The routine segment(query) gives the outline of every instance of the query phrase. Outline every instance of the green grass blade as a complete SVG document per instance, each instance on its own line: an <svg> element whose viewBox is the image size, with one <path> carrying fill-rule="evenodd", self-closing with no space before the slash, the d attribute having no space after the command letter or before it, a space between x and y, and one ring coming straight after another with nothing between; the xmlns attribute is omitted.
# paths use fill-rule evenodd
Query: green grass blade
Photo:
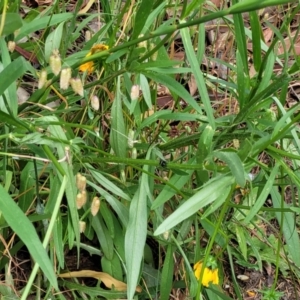
<svg viewBox="0 0 300 300"><path fill-rule="evenodd" d="M177 174L173 175L169 181L169 182L171 186L167 185L166 185L157 197L152 204L151 209L153 210L164 204L166 202L178 192L170 187L174 186L179 190L181 190L191 177L194 171L193 170L189 170L185 172L188 174L186 176L178 175ZM195 159L193 157L188 163L189 165L194 163Z"/></svg>
<svg viewBox="0 0 300 300"><path fill-rule="evenodd" d="M40 16L29 23L25 23L23 27L21 29L19 33L15 38L16 42L17 41L23 38L31 33L36 31L39 30L44 29L48 26L52 26L62 22L65 22L69 20L73 17L73 13L63 13L59 14L55 14L51 16L38 15Z"/></svg>
<svg viewBox="0 0 300 300"><path fill-rule="evenodd" d="M139 35L143 29L148 18L151 12L154 1L155 0L142 0L136 12L135 21L132 37L132 39L134 39L138 38Z"/></svg>
<svg viewBox="0 0 300 300"><path fill-rule="evenodd" d="M236 152L215 151L212 155L223 161L227 164L236 180L237 184L241 186L242 187L244 187L246 183L244 167L239 157Z"/></svg>
<svg viewBox="0 0 300 300"><path fill-rule="evenodd" d="M19 57L16 59L3 69L0 74L0 96L6 91L8 87L20 77L28 70L27 63L24 59L23 57Z"/></svg>
<svg viewBox="0 0 300 300"><path fill-rule="evenodd" d="M58 287L55 273L52 265L44 247L43 246L36 232L35 228L15 202L0 184L0 205L2 214L6 221L12 229L20 238L26 246L29 252L41 269L54 288L58 290Z"/></svg>
<svg viewBox="0 0 300 300"><path fill-rule="evenodd" d="M168 89L183 99L193 108L200 114L202 114L202 110L201 107L195 100L180 83L178 83L175 79L163 74L155 72L144 72L145 76L146 76L154 81L162 84L168 87Z"/></svg>
<svg viewBox="0 0 300 300"><path fill-rule="evenodd" d="M249 13L250 19L252 38L252 44L253 58L253 62L255 70L258 72L261 66L261 61L262 63L261 56L261 27L259 18L257 12L254 11Z"/></svg>
<svg viewBox="0 0 300 300"><path fill-rule="evenodd" d="M188 27L180 30L182 36L182 40L184 45L186 55L193 73L194 74L199 93L201 97L201 101L203 102L205 110L210 126L214 129L215 127L215 121L210 99L208 94L203 74L199 67L199 65L191 40L189 31Z"/></svg>
<svg viewBox="0 0 300 300"><path fill-rule="evenodd" d="M118 78L118 81L116 94L111 110L111 116L112 120L111 125L111 131L110 138L111 146L113 150L116 155L122 158L126 158L127 138L125 130L125 124L123 116L122 107L122 102L120 93L120 78Z"/></svg>
<svg viewBox="0 0 300 300"><path fill-rule="evenodd" d="M147 172L150 166L145 165L143 169L144 169L145 173L143 173L141 178L140 185L131 202L130 206L129 217L129 221L125 236L125 256L127 271L127 282L128 286L127 295L129 300L133 299L139 276L140 272L141 264L144 252L144 246L146 241L147 231L147 221L148 217L147 206L148 195L147 191L149 190L148 181L148 176ZM146 159L149 159L153 148L150 148L147 153Z"/></svg>
<svg viewBox="0 0 300 300"><path fill-rule="evenodd" d="M248 65L248 57L246 41L247 41L244 26L244 22L243 18L241 14L234 14L233 17L234 23L234 27L235 39L237 46L237 48L240 54L244 72L247 77L249 76ZM235 0L233 1L234 5L233 6L239 1Z"/></svg>
<svg viewBox="0 0 300 300"><path fill-rule="evenodd" d="M170 244L169 243L167 250L167 252L165 256L164 263L162 271L160 287L160 299L163 300L169 300L170 298L170 294L172 287L173 280L174 264L173 254L174 252L174 248L175 247Z"/></svg>
<svg viewBox="0 0 300 300"><path fill-rule="evenodd" d="M22 26L22 20L19 14L15 13L6 13L4 23L3 31L1 32L0 33L1 36L7 35L12 33L18 29ZM2 20L3 16L1 13L0 18L0 23L2 23Z"/></svg>
<svg viewBox="0 0 300 300"><path fill-rule="evenodd" d="M274 166L270 175L263 189L255 203L251 208L243 223L247 225L259 211L265 202L266 199L271 190L272 190L274 182L276 175L278 175L278 170L279 166L278 164Z"/></svg>
<svg viewBox="0 0 300 300"><path fill-rule="evenodd" d="M215 201L219 197L223 197L224 202L229 192L228 187L235 182L234 177L228 176L220 176L214 178L207 183L203 188L190 198L186 201L165 220L163 222L156 230L153 235L158 235L163 233L172 228L182 221L194 214L202 208L207 205Z"/></svg>
<svg viewBox="0 0 300 300"><path fill-rule="evenodd" d="M296 222L296 217L294 213L280 212L275 212L277 220L282 228L282 230L286 243L288 249L288 253L289 253L294 264L298 267L300 267L300 257L299 255L300 243L298 231L296 230L297 226ZM283 202L277 189L274 186L271 190L272 201L274 208L280 209L281 208L286 208L289 206ZM283 218L281 217L283 213Z"/></svg>

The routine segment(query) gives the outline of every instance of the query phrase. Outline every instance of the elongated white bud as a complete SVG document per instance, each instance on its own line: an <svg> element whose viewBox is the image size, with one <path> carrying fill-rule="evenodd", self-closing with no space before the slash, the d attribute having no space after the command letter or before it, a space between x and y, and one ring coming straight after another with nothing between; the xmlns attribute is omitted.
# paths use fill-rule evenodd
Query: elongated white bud
<svg viewBox="0 0 300 300"><path fill-rule="evenodd" d="M95 95L94 94L91 98L91 105L94 110L98 111L100 107L99 98Z"/></svg>
<svg viewBox="0 0 300 300"><path fill-rule="evenodd" d="M86 227L86 222L82 221L79 221L79 229L80 233L83 233L85 231Z"/></svg>
<svg viewBox="0 0 300 300"><path fill-rule="evenodd" d="M74 92L81 96L84 96L84 91L82 82L80 78L71 78L70 81L71 86Z"/></svg>
<svg viewBox="0 0 300 300"><path fill-rule="evenodd" d="M16 44L14 41L9 41L7 46L9 51L12 53L13 52L14 52Z"/></svg>
<svg viewBox="0 0 300 300"><path fill-rule="evenodd" d="M46 70L42 70L39 75L38 88L40 89L44 87L47 81L47 74Z"/></svg>
<svg viewBox="0 0 300 300"><path fill-rule="evenodd" d="M63 69L62 70L60 76L60 88L64 90L68 89L69 87L71 76L71 68L65 68Z"/></svg>
<svg viewBox="0 0 300 300"><path fill-rule="evenodd" d="M94 216L96 216L100 208L100 201L98 197L94 197L91 205L91 214Z"/></svg>
<svg viewBox="0 0 300 300"><path fill-rule="evenodd" d="M140 86L138 85L134 85L131 87L131 91L130 96L132 101L137 100L139 97L140 90Z"/></svg>
<svg viewBox="0 0 300 300"><path fill-rule="evenodd" d="M60 73L61 69L61 59L58 50L53 50L53 54L50 56L49 60L49 64L52 71L54 75L58 75Z"/></svg>

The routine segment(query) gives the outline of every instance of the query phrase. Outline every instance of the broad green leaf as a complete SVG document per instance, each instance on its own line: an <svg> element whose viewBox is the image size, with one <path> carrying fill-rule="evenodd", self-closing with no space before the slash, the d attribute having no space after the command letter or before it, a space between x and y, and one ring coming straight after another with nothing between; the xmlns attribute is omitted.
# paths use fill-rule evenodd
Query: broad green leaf
<svg viewBox="0 0 300 300"><path fill-rule="evenodd" d="M237 74L237 81L238 95L238 99L240 107L243 108L243 107L245 103L245 99L247 95L247 90L246 92L247 85L246 74L244 70L244 67L242 59L239 51L237 49L236 54Z"/></svg>
<svg viewBox="0 0 300 300"><path fill-rule="evenodd" d="M165 110L160 110L155 112L150 116L145 119L139 127L140 130L151 125L151 124L155 123L159 120L168 120L189 121L196 121L200 119L201 120L207 121L206 117L202 115L197 114L183 113L177 113L167 109Z"/></svg>
<svg viewBox="0 0 300 300"><path fill-rule="evenodd" d="M22 129L31 130L30 126L24 122L19 119L16 119L8 114L0 110L0 118L1 122L3 122L8 125L11 125L17 128ZM0 76L1 78L1 73ZM1 82L0 84L1 86Z"/></svg>
<svg viewBox="0 0 300 300"><path fill-rule="evenodd" d="M234 40L237 46L237 49L240 55L241 59L242 66L241 66L244 72L247 77L249 76L248 63L248 55L246 41L247 41L245 33L245 29L243 17L241 14L235 14L233 15L234 35ZM233 4L237 4L238 0L233 0Z"/></svg>
<svg viewBox="0 0 300 300"><path fill-rule="evenodd" d="M114 250L113 241L107 228L101 216L99 216L99 212L96 216L92 216L92 224L97 236L101 246L101 250L103 251L104 255L108 260L112 260L114 254Z"/></svg>
<svg viewBox="0 0 300 300"><path fill-rule="evenodd" d="M182 221L188 218L207 205L212 203L219 197L224 197L225 193L231 190L227 188L234 183L235 179L231 176L225 176L221 175L210 180L203 188L190 198L187 200L165 220L159 226L154 233L154 235L158 235L163 233L172 228Z"/></svg>
<svg viewBox="0 0 300 300"><path fill-rule="evenodd" d="M35 189L36 181L34 171L34 163L31 161L26 164L21 173L20 180L20 185L19 196L20 194L19 201L19 206L22 210L25 213L32 204L32 199L34 199L34 195L36 191Z"/></svg>
<svg viewBox="0 0 300 300"><path fill-rule="evenodd" d="M68 185L66 187L66 196L68 204L68 210L70 214L72 222L73 229L75 236L77 249L79 250L80 235L79 224L79 220L78 213L75 200L76 198L77 190L75 182L75 177L71 161L64 161L59 163L59 167L63 169L68 181ZM55 138L59 140L64 141L69 140L66 135L65 131L61 126L57 125L49 125L48 132ZM54 142L53 145L57 150L57 154L60 159L65 157L66 153L65 144L61 142ZM56 122L60 121L56 117L52 116L47 117L42 117L41 120L51 123L51 121ZM62 176L59 170L57 170L57 174L62 180ZM71 238L72 233L71 230L69 233ZM73 245L70 239L69 241L70 245ZM54 156L53 159L57 159Z"/></svg>
<svg viewBox="0 0 300 300"><path fill-rule="evenodd" d="M169 300L173 282L174 262L173 253L174 255L174 248L175 247L170 244L169 243L166 255L164 261L164 263L161 275L160 286L160 299L163 300Z"/></svg>
<svg viewBox="0 0 300 300"><path fill-rule="evenodd" d="M245 172L243 165L239 157L236 152L222 151L216 151L212 153L213 156L223 161L227 164L236 180L237 184L241 186L242 187L244 187L246 183Z"/></svg>
<svg viewBox="0 0 300 300"><path fill-rule="evenodd" d="M253 61L255 70L258 72L261 66L261 54L262 56L261 49L261 27L259 18L257 12L254 11L249 13L251 28L252 37L252 41L253 47L252 45L253 53Z"/></svg>
<svg viewBox="0 0 300 300"><path fill-rule="evenodd" d="M129 221L125 236L125 257L127 270L127 274L128 292L127 290L128 299L132 299L138 282L140 272L140 268L142 260L144 253L144 246L146 241L147 231L147 195L144 190L144 185L147 183L143 179L146 175L142 174L142 180L141 185L138 190L135 194L131 202L129 214Z"/></svg>
<svg viewBox="0 0 300 300"><path fill-rule="evenodd" d="M243 223L246 225L248 224L259 211L260 209L264 204L267 198L267 197L272 189L274 184L275 178L278 174L278 172L279 164L276 164L273 168L271 173L261 193L255 203L251 208Z"/></svg>
<svg viewBox="0 0 300 300"><path fill-rule="evenodd" d="M125 130L125 125L122 108L121 93L119 87L120 89L120 78L119 76L118 81L116 95L112 105L111 112L111 127L110 140L111 146L113 150L116 155L122 158L126 157L127 142L127 138Z"/></svg>
<svg viewBox="0 0 300 300"><path fill-rule="evenodd" d="M0 96L4 93L9 86L20 77L28 70L28 66L27 63L23 57L19 57L13 61L6 67L0 72Z"/></svg>
<svg viewBox="0 0 300 300"><path fill-rule="evenodd" d="M140 86L143 94L144 99L149 109L152 109L152 105L151 94L148 81L146 77L142 74L140 74L139 79Z"/></svg>
<svg viewBox="0 0 300 300"><path fill-rule="evenodd" d="M0 36L8 35L12 33L18 29L22 26L22 20L19 14L15 13L7 13L5 16L3 31L1 33L0 31ZM3 15L1 13L0 18L0 25L2 22Z"/></svg>
<svg viewBox="0 0 300 300"><path fill-rule="evenodd" d="M1 103L0 109L6 112L10 112L13 116L17 116L18 106L18 97L16 92L17 88L17 82L15 81L8 86L5 92L5 100L7 100L3 103ZM8 49L7 43L4 39L0 39L0 46L1 60L4 68L10 65L11 63L11 54ZM3 109L3 104L5 104L5 109Z"/></svg>
<svg viewBox="0 0 300 300"><path fill-rule="evenodd" d="M54 14L50 16L46 16L40 15L40 16L29 23L25 23L22 27L19 33L16 37L15 40L17 41L28 35L33 32L43 29L44 29L48 26L52 26L62 22L65 22L69 20L74 17L73 13L63 13L59 14Z"/></svg>
<svg viewBox="0 0 300 300"><path fill-rule="evenodd" d="M143 169L146 171L142 174L139 187L134 196L130 204L129 217L129 221L128 225L126 229L125 240L125 256L127 271L127 281L128 287L127 296L129 300L132 300L137 286L140 273L140 269L144 252L144 248L146 240L147 232L147 219L148 221L147 203L149 191L148 182L148 174L149 166L145 165ZM147 151L146 159L150 159L152 147Z"/></svg>
<svg viewBox="0 0 300 300"><path fill-rule="evenodd" d="M101 260L102 271L109 274L116 279L120 281L123 281L123 275L122 268L119 257L114 253L112 260L108 260L104 255Z"/></svg>
<svg viewBox="0 0 300 300"><path fill-rule="evenodd" d="M187 91L184 87L173 78L167 75L161 74L162 73L150 72L144 72L145 76L146 76L150 78L154 81L162 84L168 87L170 91L171 91L183 99L193 108L198 112L196 113L202 114L202 110L201 107L196 101Z"/></svg>
<svg viewBox="0 0 300 300"><path fill-rule="evenodd" d="M132 35L132 40L137 39L139 35L143 29L150 14L152 10L152 5L153 7L154 0L142 0L136 12L134 27Z"/></svg>
<svg viewBox="0 0 300 300"><path fill-rule="evenodd" d="M128 201L130 201L131 200L128 194L127 194L120 188L111 181L106 176L102 175L99 171L94 169L91 164L85 164L85 165L89 171L97 181L100 184L106 189L117 196L118 196Z"/></svg>
<svg viewBox="0 0 300 300"><path fill-rule="evenodd" d="M141 32L141 34L146 34L157 19L163 10L164 8L167 4L165 1L162 1L158 6L158 2L154 3L157 5L157 7L153 9L153 10L148 16L144 26ZM143 1L146 3L147 3L147 1Z"/></svg>
<svg viewBox="0 0 300 300"><path fill-rule="evenodd" d="M235 226L236 234L237 241L239 245L239 248L242 254L244 259L247 261L247 245L245 236L244 231L245 230L244 227L239 226Z"/></svg>
<svg viewBox="0 0 300 300"><path fill-rule="evenodd" d="M55 289L59 289L58 288L56 277L53 267L45 249L42 244L36 232L35 228L15 202L5 190L0 184L0 207L2 214L6 221L12 229L20 238L26 246L29 252L41 269L51 284Z"/></svg>
<svg viewBox="0 0 300 300"><path fill-rule="evenodd" d="M190 35L188 27L180 30L182 36L182 40L184 45L186 55L193 73L198 89L198 91L201 97L208 120L209 123L213 129L215 129L215 125L214 112L211 103L210 97L209 97L204 78L203 74L200 68L199 69L199 64L192 44Z"/></svg>
<svg viewBox="0 0 300 300"><path fill-rule="evenodd" d="M63 33L64 23L64 21L57 26L57 28L48 35L45 42L45 59L48 63L50 55L52 54L53 50L58 50L60 47L61 42Z"/></svg>
<svg viewBox="0 0 300 300"><path fill-rule="evenodd" d="M300 241L298 231L297 232L296 216L294 213L282 212L275 212L277 220L282 228L285 241L289 251L288 252L294 264L298 267L300 267L300 255L299 257ZM274 208L280 209L281 208L285 208L290 207L284 203L277 189L273 186L271 190L272 201Z"/></svg>
<svg viewBox="0 0 300 300"><path fill-rule="evenodd" d="M191 175L192 175L194 170L189 170L185 172L188 174L186 176L176 175L178 174L173 175L169 181L170 186L166 185L157 197L152 204L151 209L153 210L164 204L166 202L173 196L178 192L171 187L171 186L175 186L179 191L186 184L189 179L190 181ZM196 160L193 158L189 160L188 164L192 164Z"/></svg>
<svg viewBox="0 0 300 300"><path fill-rule="evenodd" d="M197 162L198 164L202 164L205 162L204 161L211 152L212 150L212 145L213 137L215 133L215 131L210 125L206 125L206 126L201 134L198 144L197 158Z"/></svg>

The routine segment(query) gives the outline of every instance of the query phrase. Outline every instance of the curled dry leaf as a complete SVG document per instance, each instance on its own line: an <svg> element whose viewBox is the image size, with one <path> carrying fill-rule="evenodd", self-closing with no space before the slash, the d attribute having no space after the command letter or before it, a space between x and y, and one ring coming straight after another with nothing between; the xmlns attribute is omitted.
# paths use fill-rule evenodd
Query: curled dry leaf
<svg viewBox="0 0 300 300"><path fill-rule="evenodd" d="M62 274L58 275L58 277L63 278L84 277L91 277L96 279L102 281L107 288L115 288L115 290L120 291L126 291L127 289L127 284L118 280L117 280L108 274L103 272L99 272L90 270L82 270L80 271L76 271ZM137 292L141 292L142 291L141 287L137 286L136 290Z"/></svg>

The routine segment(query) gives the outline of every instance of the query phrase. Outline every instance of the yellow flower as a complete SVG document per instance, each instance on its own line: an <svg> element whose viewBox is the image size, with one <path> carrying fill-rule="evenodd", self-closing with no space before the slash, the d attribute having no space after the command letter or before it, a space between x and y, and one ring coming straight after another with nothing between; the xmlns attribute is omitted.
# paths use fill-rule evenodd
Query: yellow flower
<svg viewBox="0 0 300 300"><path fill-rule="evenodd" d="M218 269L216 268L213 270L209 268L205 267L204 270L202 278L202 285L208 287L210 282L217 285L218 283L219 285ZM200 261L194 265L194 272L195 276L199 281L203 263Z"/></svg>
<svg viewBox="0 0 300 300"><path fill-rule="evenodd" d="M98 52L99 52L103 51L108 50L108 46L103 44L97 44L93 46L86 56L87 57L88 57ZM79 71L86 72L87 70L88 74L91 74L94 70L94 63L93 61L89 61L89 62L83 64L79 66Z"/></svg>

